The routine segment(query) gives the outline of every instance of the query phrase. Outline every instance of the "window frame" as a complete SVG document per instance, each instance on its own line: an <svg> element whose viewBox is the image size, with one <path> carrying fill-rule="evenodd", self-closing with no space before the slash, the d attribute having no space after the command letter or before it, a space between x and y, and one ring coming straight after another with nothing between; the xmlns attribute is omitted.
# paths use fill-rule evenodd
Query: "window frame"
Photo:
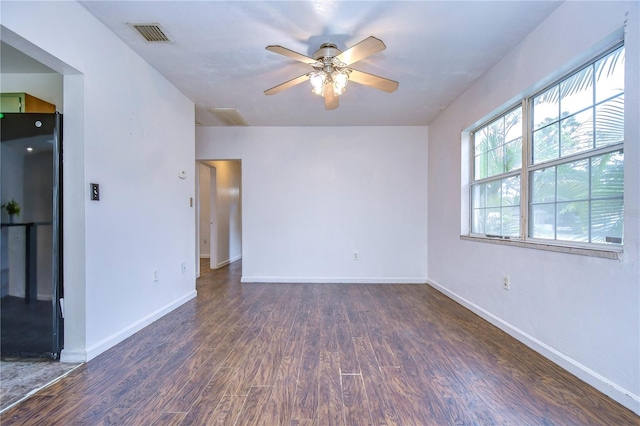
<svg viewBox="0 0 640 426"><path fill-rule="evenodd" d="M605 243L583 242L557 239L557 225L554 229L554 239L537 238L531 236L530 222L532 190L530 186L530 177L536 171L571 163L580 160L587 160L610 153L620 152L624 155L624 136L620 142L575 153L562 157L561 152L557 158L534 164L533 153L533 133L534 129L533 102L536 97L558 85L615 51L626 46L622 39L578 66L560 75L557 79L546 83L538 90L522 97L516 103L511 103L469 130L469 167L467 215L468 215L468 234L462 235L460 239L517 246L606 258L617 259L624 250L624 235L621 243ZM506 116L518 108L522 108L522 160L520 169L475 180L475 139L477 132L496 120ZM519 237L473 233L474 206L473 191L475 185L507 178L520 175L520 229ZM599 102L594 98L590 108L595 108L606 101ZM558 206L557 196L552 205ZM589 205L591 205L591 192L589 192ZM624 192L622 198L624 210ZM590 229L592 225L590 217L589 222ZM626 86L622 93L626 93ZM607 99L611 101L615 96Z"/></svg>

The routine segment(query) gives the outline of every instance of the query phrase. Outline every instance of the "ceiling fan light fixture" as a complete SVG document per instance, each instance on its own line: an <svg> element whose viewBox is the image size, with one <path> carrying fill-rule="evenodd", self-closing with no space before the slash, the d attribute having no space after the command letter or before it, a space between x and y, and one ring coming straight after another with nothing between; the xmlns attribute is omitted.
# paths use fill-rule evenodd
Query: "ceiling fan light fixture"
<svg viewBox="0 0 640 426"><path fill-rule="evenodd" d="M313 92L318 95L322 96L324 91L324 86L327 79L327 74L323 71L316 71L309 74L309 79L311 84L313 88Z"/></svg>
<svg viewBox="0 0 640 426"><path fill-rule="evenodd" d="M334 86L334 94L339 95L343 93L347 85L349 78L347 72L339 70L337 70L332 73L332 79Z"/></svg>
<svg viewBox="0 0 640 426"><path fill-rule="evenodd" d="M378 89L390 93L398 89L398 82L351 68L351 65L387 48L380 39L370 36L343 52L332 43L323 43L317 51L310 56L304 55L278 45L269 45L265 49L313 67L312 71L287 81L264 91L264 95L272 95L297 85L307 80L311 83L313 93L323 97L326 111L335 109L339 107L338 96L343 94L349 81Z"/></svg>

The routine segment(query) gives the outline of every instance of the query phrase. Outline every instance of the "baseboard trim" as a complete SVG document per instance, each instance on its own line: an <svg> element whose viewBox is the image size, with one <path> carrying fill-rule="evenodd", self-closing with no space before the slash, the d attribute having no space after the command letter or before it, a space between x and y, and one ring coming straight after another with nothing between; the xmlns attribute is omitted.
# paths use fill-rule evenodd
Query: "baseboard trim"
<svg viewBox="0 0 640 426"><path fill-rule="evenodd" d="M203 258L210 258L210 255L208 254L202 254L201 252L200 256L201 260Z"/></svg>
<svg viewBox="0 0 640 426"><path fill-rule="evenodd" d="M62 349L60 356L60 362L65 363L82 363L87 361L87 352L85 351L72 350Z"/></svg>
<svg viewBox="0 0 640 426"><path fill-rule="evenodd" d="M241 259L242 257L241 255L221 262L217 264L216 269L222 268L223 267L236 261Z"/></svg>
<svg viewBox="0 0 640 426"><path fill-rule="evenodd" d="M168 304L118 332L89 347L86 352L86 361L89 361L105 351L121 342L165 315L197 296L197 291L193 290L182 297Z"/></svg>
<svg viewBox="0 0 640 426"><path fill-rule="evenodd" d="M553 362L596 389L640 416L640 395L636 395L618 385L582 364L498 317L479 306L431 280L427 280L427 284L435 289L481 317L527 346Z"/></svg>
<svg viewBox="0 0 640 426"><path fill-rule="evenodd" d="M379 278L361 278L357 277L353 278L339 277L264 277L244 276L240 279L242 283L328 283L351 284L426 284L426 278L420 277L407 277L401 278L397 277Z"/></svg>

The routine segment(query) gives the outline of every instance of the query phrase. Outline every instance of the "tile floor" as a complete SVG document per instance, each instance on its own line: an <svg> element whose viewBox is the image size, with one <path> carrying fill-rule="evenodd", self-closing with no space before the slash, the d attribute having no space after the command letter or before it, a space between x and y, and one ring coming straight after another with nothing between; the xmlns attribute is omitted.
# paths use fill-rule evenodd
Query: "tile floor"
<svg viewBox="0 0 640 426"><path fill-rule="evenodd" d="M63 363L46 359L29 359L7 358L0 361L0 412L5 410L34 393L38 390L54 382L63 377L81 364L69 363Z"/></svg>

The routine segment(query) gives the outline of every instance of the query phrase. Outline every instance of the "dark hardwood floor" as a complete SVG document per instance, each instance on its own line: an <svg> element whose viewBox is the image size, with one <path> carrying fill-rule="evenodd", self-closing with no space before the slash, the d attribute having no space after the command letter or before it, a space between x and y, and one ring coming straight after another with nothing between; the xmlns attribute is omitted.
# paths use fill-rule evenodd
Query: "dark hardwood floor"
<svg viewBox="0 0 640 426"><path fill-rule="evenodd" d="M441 294L425 285L249 284L240 284L240 261L219 270L204 272L197 284L198 297L68 375L2 415L1 425L349 425L639 425L640 418Z"/></svg>

